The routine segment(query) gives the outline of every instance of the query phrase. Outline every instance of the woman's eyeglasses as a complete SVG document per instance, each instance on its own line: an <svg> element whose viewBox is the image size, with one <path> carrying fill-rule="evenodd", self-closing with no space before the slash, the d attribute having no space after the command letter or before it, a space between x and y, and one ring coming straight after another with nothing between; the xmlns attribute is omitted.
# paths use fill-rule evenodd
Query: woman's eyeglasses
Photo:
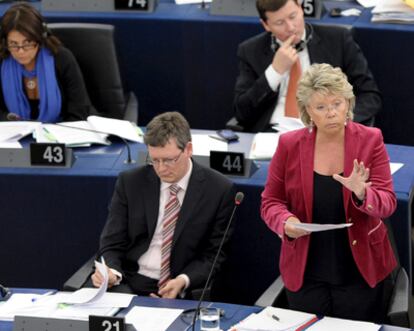
<svg viewBox="0 0 414 331"><path fill-rule="evenodd" d="M37 47L38 43L34 42L28 42L21 45L13 44L11 44L7 45L7 49L11 52L16 53L21 49L24 51L27 51L35 49Z"/></svg>

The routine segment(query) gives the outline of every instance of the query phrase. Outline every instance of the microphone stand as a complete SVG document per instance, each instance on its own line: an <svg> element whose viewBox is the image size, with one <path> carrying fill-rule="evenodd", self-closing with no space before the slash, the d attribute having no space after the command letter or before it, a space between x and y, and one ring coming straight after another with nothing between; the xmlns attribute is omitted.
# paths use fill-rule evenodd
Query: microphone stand
<svg viewBox="0 0 414 331"><path fill-rule="evenodd" d="M130 146L126 139L118 135L113 135L121 139L125 145L127 149L127 159L123 162L126 164L133 164L137 162L131 158L131 151ZM55 125L68 128L75 129L88 132L92 132L100 134L103 134L110 135L106 132L100 131L92 129L81 128L67 125L60 124L56 123Z"/></svg>
<svg viewBox="0 0 414 331"><path fill-rule="evenodd" d="M232 211L232 213L229 219L229 221L225 230L218 249L214 259L208 276L202 292L199 301L195 310L191 326L192 326L192 331L195 331L195 326L197 317L200 311L201 305L204 298L204 296L209 284L218 258L221 252L225 240L230 227L236 210L242 201L245 195L241 192L237 192L235 200L235 205Z"/></svg>

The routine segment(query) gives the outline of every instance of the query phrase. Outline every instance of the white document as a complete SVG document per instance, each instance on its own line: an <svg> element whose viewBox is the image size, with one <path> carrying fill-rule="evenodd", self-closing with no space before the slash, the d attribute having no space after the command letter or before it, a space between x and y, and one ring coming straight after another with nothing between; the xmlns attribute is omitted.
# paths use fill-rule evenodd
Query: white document
<svg viewBox="0 0 414 331"><path fill-rule="evenodd" d="M103 297L107 290L109 277L107 267L102 257L102 263L95 261L95 268L100 272L103 277L103 282L99 288L83 288L79 290L74 292L64 303L69 304L87 304L99 302L99 300Z"/></svg>
<svg viewBox="0 0 414 331"><path fill-rule="evenodd" d="M373 323L357 321L328 317L324 317L316 323L307 329L307 331L378 331L381 327L381 326Z"/></svg>
<svg viewBox="0 0 414 331"><path fill-rule="evenodd" d="M36 142L57 142L62 143L69 147L87 147L93 144L111 145L107 139L108 134L102 134L89 131L76 129L76 128L85 129L92 129L89 123L85 121L77 121L75 122L71 122L61 123L61 125L51 124L43 124L42 127L36 130ZM64 127L67 125L71 127Z"/></svg>
<svg viewBox="0 0 414 331"><path fill-rule="evenodd" d="M357 0L357 2L361 5L366 8L371 7L372 7L376 6L379 2L379 0Z"/></svg>
<svg viewBox="0 0 414 331"><path fill-rule="evenodd" d="M0 148L6 148L19 149L23 148L21 144L20 143L16 141L10 142L6 141L8 142L1 142L0 140Z"/></svg>
<svg viewBox="0 0 414 331"><path fill-rule="evenodd" d="M202 0L175 0L175 2L177 5L190 4L201 4L202 2ZM210 3L213 1L211 0L205 0L204 3Z"/></svg>
<svg viewBox="0 0 414 331"><path fill-rule="evenodd" d="M300 129L305 127L305 126L302 121L298 118L288 117L282 117L277 119L277 124L272 127L272 128L276 130L280 133L288 132L294 130Z"/></svg>
<svg viewBox="0 0 414 331"><path fill-rule="evenodd" d="M96 116L89 116L87 120L91 125L93 129L124 138L124 139L135 142L143 143L143 135L141 129L134 125L130 122L125 120L114 119Z"/></svg>
<svg viewBox="0 0 414 331"><path fill-rule="evenodd" d="M326 224L308 223L300 223L286 222L294 226L295 228L304 230L310 232L316 232L332 230L345 228L349 227L353 225L353 223L330 224Z"/></svg>
<svg viewBox="0 0 414 331"><path fill-rule="evenodd" d="M41 124L40 122L20 121L7 121L5 122L0 122L0 142L15 142L24 137L30 134Z"/></svg>
<svg viewBox="0 0 414 331"><path fill-rule="evenodd" d="M135 306L125 317L125 322L134 326L136 330L143 331L165 331L180 315L184 311L181 309L157 308L149 307L141 307Z"/></svg>
<svg viewBox="0 0 414 331"><path fill-rule="evenodd" d="M227 151L228 149L228 143L226 142L215 139L206 134L192 134L192 138L193 152L194 155L208 156L210 155L210 151Z"/></svg>
<svg viewBox="0 0 414 331"><path fill-rule="evenodd" d="M69 305L59 304L72 294L71 292L57 292L56 294L50 295L49 294L43 295L21 293L13 294L7 302L0 303L0 320L12 321L16 315L21 315L37 317L44 317L59 318L79 320L88 320L90 314L95 315L112 316L120 309L116 307L98 307L94 305Z"/></svg>
<svg viewBox="0 0 414 331"><path fill-rule="evenodd" d="M391 162L390 164L391 174L393 174L397 172L404 164L402 163Z"/></svg>
<svg viewBox="0 0 414 331"><path fill-rule="evenodd" d="M267 132L263 133L258 133L254 136L250 152L249 158L254 159L267 160L272 158L275 152L277 147L280 134L278 133Z"/></svg>
<svg viewBox="0 0 414 331"><path fill-rule="evenodd" d="M316 315L307 313L273 307L267 307L259 313L249 315L246 319L240 322L232 328L230 330L234 329L238 331L288 331L294 330L314 318Z"/></svg>

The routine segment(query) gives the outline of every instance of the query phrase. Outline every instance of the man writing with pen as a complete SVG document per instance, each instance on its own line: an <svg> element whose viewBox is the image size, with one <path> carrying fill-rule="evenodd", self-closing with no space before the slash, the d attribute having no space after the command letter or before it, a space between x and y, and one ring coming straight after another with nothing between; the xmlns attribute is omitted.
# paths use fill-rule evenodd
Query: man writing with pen
<svg viewBox="0 0 414 331"><path fill-rule="evenodd" d="M170 112L155 117L148 125L144 140L148 148L148 164L142 167L121 173L118 179L110 206L108 219L101 236L99 255L103 256L109 269L109 286L113 291L155 296L166 298L186 297L191 298L192 290L203 287L212 264L233 206L234 186L227 178L213 170L203 167L192 160L192 147L190 130L187 122L180 113ZM96 270L91 277L91 285L98 287L102 281L102 275ZM225 259L225 254L221 253L218 259L217 269Z"/></svg>

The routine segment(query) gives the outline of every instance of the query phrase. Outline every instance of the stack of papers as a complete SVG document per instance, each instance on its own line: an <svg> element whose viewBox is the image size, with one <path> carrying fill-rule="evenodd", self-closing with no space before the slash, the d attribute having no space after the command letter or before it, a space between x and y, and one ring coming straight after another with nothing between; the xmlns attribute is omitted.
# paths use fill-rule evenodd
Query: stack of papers
<svg viewBox="0 0 414 331"><path fill-rule="evenodd" d="M32 133L34 130L42 124L39 122L17 121L9 121L7 122L0 122L0 148L22 148L22 147L18 140Z"/></svg>
<svg viewBox="0 0 414 331"><path fill-rule="evenodd" d="M272 128L276 130L280 133L288 132L290 131L304 128L305 126L302 121L298 118L288 117L282 117L277 120L277 124L275 124Z"/></svg>
<svg viewBox="0 0 414 331"><path fill-rule="evenodd" d="M228 151L228 142L222 141L217 138L213 138L207 134L192 134L192 138L193 152L194 155L206 156L210 156L210 151Z"/></svg>
<svg viewBox="0 0 414 331"><path fill-rule="evenodd" d="M259 313L249 315L247 318L231 328L230 331L293 331L297 330L318 331L378 331L382 326L372 323L327 317L319 318L316 315L279 308L273 307L267 307Z"/></svg>
<svg viewBox="0 0 414 331"><path fill-rule="evenodd" d="M44 124L36 130L35 134L37 142L55 142L62 143L70 147L86 147L92 144L98 144L109 145L108 136L111 135L117 136L130 141L143 143L143 135L141 129L134 125L129 121L107 118L96 116L89 116L87 121L66 122L55 124Z"/></svg>
<svg viewBox="0 0 414 331"><path fill-rule="evenodd" d="M267 132L263 133L258 133L254 136L249 156L250 159L267 160L271 159L276 150L278 143L280 133Z"/></svg>
<svg viewBox="0 0 414 331"><path fill-rule="evenodd" d="M157 308L151 307L134 307L125 317L125 322L134 326L136 330L143 331L165 331L176 319L184 311L181 309Z"/></svg>
<svg viewBox="0 0 414 331"><path fill-rule="evenodd" d="M254 313L250 315L245 319L230 329L232 331L283 331L294 330L299 327L316 318L314 314L299 312L280 308L272 307L267 307L258 313Z"/></svg>
<svg viewBox="0 0 414 331"><path fill-rule="evenodd" d="M7 302L0 303L0 320L13 320L16 315L20 315L38 317L63 318L65 319L88 320L90 315L113 316L120 308L124 308L129 306L134 295L121 293L107 293L108 279L107 267L102 259L102 263L96 262L95 265L102 275L104 280L99 288L84 288L74 292L48 292L42 295L26 294L13 294Z"/></svg>
<svg viewBox="0 0 414 331"><path fill-rule="evenodd" d="M372 22L395 23L414 23L414 9L405 3L401 0L378 0L378 3L372 11Z"/></svg>

